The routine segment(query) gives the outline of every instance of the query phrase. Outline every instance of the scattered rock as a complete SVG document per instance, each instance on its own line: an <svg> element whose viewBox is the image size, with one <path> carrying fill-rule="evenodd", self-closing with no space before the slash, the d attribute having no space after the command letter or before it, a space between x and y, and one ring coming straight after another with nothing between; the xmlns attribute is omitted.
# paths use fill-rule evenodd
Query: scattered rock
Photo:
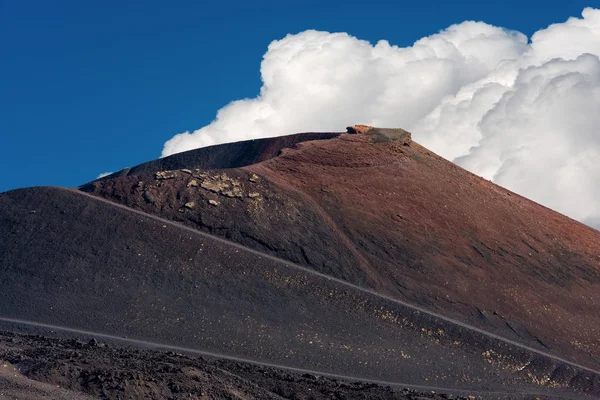
<svg viewBox="0 0 600 400"><path fill-rule="evenodd" d="M195 202L191 201L192 202L188 202L184 204L184 208L185 207L189 209L193 209L194 208L196 204Z"/></svg>
<svg viewBox="0 0 600 400"><path fill-rule="evenodd" d="M155 173L155 179L159 180L163 180L175 178L177 176L175 172L171 171L160 171Z"/></svg>
<svg viewBox="0 0 600 400"><path fill-rule="evenodd" d="M218 181L214 181L207 179L206 179L201 183L201 187L207 190L217 193L219 193L223 191L229 189L229 185L226 183Z"/></svg>
<svg viewBox="0 0 600 400"><path fill-rule="evenodd" d="M143 188L144 184L144 183L143 181L139 181L137 185L138 188Z"/></svg>
<svg viewBox="0 0 600 400"><path fill-rule="evenodd" d="M203 179L207 177L208 175L204 173L202 173L200 169L196 169L192 175L194 177L199 179Z"/></svg>
<svg viewBox="0 0 600 400"><path fill-rule="evenodd" d="M230 190L220 192L225 196L233 198L240 198L243 196L243 192L242 191L238 186L235 186Z"/></svg>
<svg viewBox="0 0 600 400"><path fill-rule="evenodd" d="M193 179L186 185L189 189L189 187L197 187L199 186L198 182L194 179Z"/></svg>
<svg viewBox="0 0 600 400"><path fill-rule="evenodd" d="M392 219L396 221L400 221L404 219L404 215L399 213L395 215L394 215Z"/></svg>
<svg viewBox="0 0 600 400"><path fill-rule="evenodd" d="M219 194L229 197L233 198L237 197L238 198L243 197L243 192L238 181L233 180L223 173L222 174L213 176L213 177L204 179L200 186L205 189L213 192Z"/></svg>
<svg viewBox="0 0 600 400"><path fill-rule="evenodd" d="M88 347L95 348L102 348L106 347L105 343L98 342L95 338L92 338L88 343Z"/></svg>
<svg viewBox="0 0 600 400"><path fill-rule="evenodd" d="M255 183L258 182L259 178L259 176L253 173L252 173L249 178L248 180L251 182Z"/></svg>
<svg viewBox="0 0 600 400"><path fill-rule="evenodd" d="M192 171L188 169L181 169L180 171L184 173L189 174L191 175L192 173Z"/></svg>
<svg viewBox="0 0 600 400"><path fill-rule="evenodd" d="M220 205L218 204L220 203L215 200L210 199L209 201L208 199L208 203L211 205L216 206Z"/></svg>
<svg viewBox="0 0 600 400"><path fill-rule="evenodd" d="M260 193L256 192L250 192L248 195L249 198L256 198L260 196Z"/></svg>
<svg viewBox="0 0 600 400"><path fill-rule="evenodd" d="M146 203L150 203L153 204L154 202L154 201L150 196L146 190L145 189L142 193L142 197Z"/></svg>

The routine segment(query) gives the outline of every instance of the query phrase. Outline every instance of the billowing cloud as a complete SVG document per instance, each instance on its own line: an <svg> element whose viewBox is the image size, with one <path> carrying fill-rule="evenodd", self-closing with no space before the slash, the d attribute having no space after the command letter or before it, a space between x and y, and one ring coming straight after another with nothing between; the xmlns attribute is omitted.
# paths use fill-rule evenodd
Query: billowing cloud
<svg viewBox="0 0 600 400"><path fill-rule="evenodd" d="M165 143L163 156L195 148L221 143L307 131L339 130L349 124L362 123L378 126L402 127L412 131L416 141L473 172L579 220L597 226L600 217L600 165L600 52L600 9L585 8L581 18L571 18L565 22L552 25L535 33L530 40L523 34L478 22L467 21L415 42L412 47L400 48L382 40L374 45L346 34L309 31L287 36L270 44L261 64L262 88L257 98L235 101L220 110L212 123L198 130L177 135Z"/></svg>

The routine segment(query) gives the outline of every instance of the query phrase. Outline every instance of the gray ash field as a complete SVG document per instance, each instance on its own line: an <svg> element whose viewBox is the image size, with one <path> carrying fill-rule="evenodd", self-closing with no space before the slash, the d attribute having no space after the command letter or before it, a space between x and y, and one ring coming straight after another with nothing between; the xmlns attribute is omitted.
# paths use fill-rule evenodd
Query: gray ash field
<svg viewBox="0 0 600 400"><path fill-rule="evenodd" d="M196 150L118 173L75 190L45 187L22 189L0 194L0 317L72 329L61 340L48 338L59 334L40 329L45 338L17 335L25 326L2 326L0 358L32 379L96 397L121 398L416 398L423 395L401 390L402 385L444 389L451 395L476 395L488 398L597 398L600 394L598 323L600 233L473 176L421 148L403 131L371 131L357 134L306 134ZM206 360L157 351L85 344L76 330L161 344L231 358ZM447 197L446 190L465 190L469 196ZM395 386L352 383L348 380L389 382ZM321 373L347 378L316 378ZM281 367L311 372L291 372ZM213 154L229 154L229 160Z"/></svg>

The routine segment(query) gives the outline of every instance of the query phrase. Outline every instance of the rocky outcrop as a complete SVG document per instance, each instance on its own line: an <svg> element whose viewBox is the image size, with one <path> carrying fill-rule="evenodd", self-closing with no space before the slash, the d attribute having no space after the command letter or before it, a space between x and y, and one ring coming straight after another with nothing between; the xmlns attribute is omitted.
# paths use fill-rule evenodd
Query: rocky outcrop
<svg viewBox="0 0 600 400"><path fill-rule="evenodd" d="M219 174L211 176L207 175L206 176L200 185L202 188L221 195L232 198L240 198L244 196L244 192L241 188L241 183L238 181L229 177L224 173Z"/></svg>
<svg viewBox="0 0 600 400"><path fill-rule="evenodd" d="M366 125L359 125L361 124L347 127L347 133L352 134L360 134L369 136L372 142L377 142L375 143L384 142L399 141L408 146L412 140L411 133L399 128L378 128Z"/></svg>
<svg viewBox="0 0 600 400"><path fill-rule="evenodd" d="M174 179L177 175L175 171L160 171L155 173L155 179L158 180Z"/></svg>
<svg viewBox="0 0 600 400"><path fill-rule="evenodd" d="M357 125L349 126L345 129L347 129L347 133L354 134L363 134L372 129L374 127L366 125L358 124Z"/></svg>

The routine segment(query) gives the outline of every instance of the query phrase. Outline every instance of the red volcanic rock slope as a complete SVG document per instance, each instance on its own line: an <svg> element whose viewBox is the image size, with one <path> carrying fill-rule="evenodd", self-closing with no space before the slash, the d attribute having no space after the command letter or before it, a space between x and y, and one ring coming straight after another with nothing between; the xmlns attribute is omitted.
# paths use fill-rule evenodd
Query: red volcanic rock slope
<svg viewBox="0 0 600 400"><path fill-rule="evenodd" d="M257 162L224 170L211 170L212 163L200 160L194 162L209 170L181 170L159 173L158 164L148 163L136 173L89 183L81 189L140 210L174 220L243 244L462 321L525 344L594 368L600 368L600 233L468 172L415 143L404 130L361 129L355 134L341 134L295 144ZM261 160L260 155L251 155L246 159ZM218 146L224 154L228 145ZM178 157L191 157L189 151Z"/></svg>

